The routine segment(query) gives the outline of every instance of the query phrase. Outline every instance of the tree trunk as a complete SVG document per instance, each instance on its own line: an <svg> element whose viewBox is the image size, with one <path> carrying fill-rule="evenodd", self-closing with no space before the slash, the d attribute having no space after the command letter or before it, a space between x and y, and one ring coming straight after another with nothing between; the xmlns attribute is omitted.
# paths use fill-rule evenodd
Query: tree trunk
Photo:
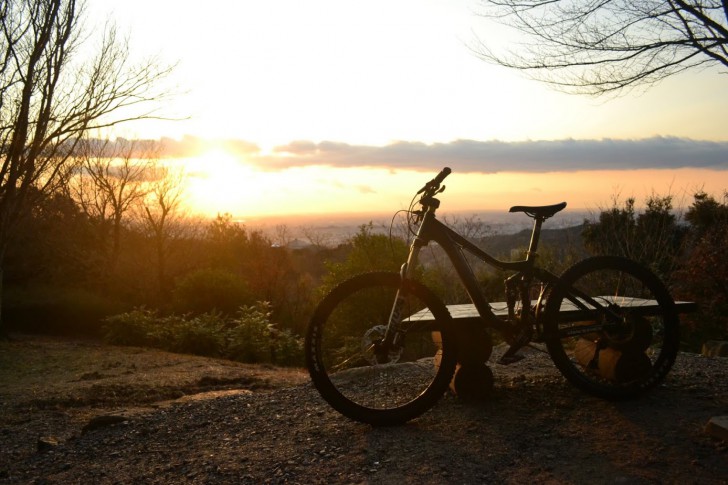
<svg viewBox="0 0 728 485"><path fill-rule="evenodd" d="M166 279L166 259L164 239L164 234L156 234L157 242L156 240L157 252L157 269L158 287L159 295L163 298L167 296L168 291Z"/></svg>
<svg viewBox="0 0 728 485"><path fill-rule="evenodd" d="M4 277L2 265L2 261L0 258L0 340L9 340L9 334L4 320L2 311L4 294L3 289L3 283Z"/></svg>

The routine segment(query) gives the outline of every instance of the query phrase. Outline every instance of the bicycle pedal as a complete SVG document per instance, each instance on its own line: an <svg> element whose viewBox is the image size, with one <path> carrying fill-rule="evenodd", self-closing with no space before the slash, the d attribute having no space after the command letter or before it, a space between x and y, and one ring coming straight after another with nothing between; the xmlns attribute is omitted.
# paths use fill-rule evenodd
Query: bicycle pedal
<svg viewBox="0 0 728 485"><path fill-rule="evenodd" d="M520 361L524 359L525 358L524 354L516 353L512 355L503 355L497 362L498 364L505 365L509 365Z"/></svg>

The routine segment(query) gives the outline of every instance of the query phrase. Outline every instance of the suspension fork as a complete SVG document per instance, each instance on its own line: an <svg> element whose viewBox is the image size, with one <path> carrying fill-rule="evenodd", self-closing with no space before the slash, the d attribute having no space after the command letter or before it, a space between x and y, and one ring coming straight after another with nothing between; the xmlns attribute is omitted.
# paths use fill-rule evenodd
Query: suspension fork
<svg viewBox="0 0 728 485"><path fill-rule="evenodd" d="M403 286L405 281L414 277L415 271L418 264L418 260L420 251L427 243L419 237L415 237L410 249L407 261L402 266L400 271L401 281L400 287L397 291L395 298L389 317L385 334L382 343L385 348L397 347L401 344L402 334L400 325L402 318L402 312L405 301L403 294Z"/></svg>

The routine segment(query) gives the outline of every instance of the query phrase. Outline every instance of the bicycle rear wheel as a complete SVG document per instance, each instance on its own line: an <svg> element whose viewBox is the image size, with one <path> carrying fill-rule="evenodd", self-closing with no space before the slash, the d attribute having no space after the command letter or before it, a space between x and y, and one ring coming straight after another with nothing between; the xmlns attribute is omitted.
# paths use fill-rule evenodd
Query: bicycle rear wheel
<svg viewBox="0 0 728 485"><path fill-rule="evenodd" d="M546 310L548 317L544 328L547 346L552 359L563 375L577 387L602 398L615 399L632 397L660 383L672 367L679 349L679 321L674 302L664 284L649 270L633 261L619 257L602 256L587 259L578 263L566 271L547 299Z"/></svg>
<svg viewBox="0 0 728 485"><path fill-rule="evenodd" d="M390 425L401 424L422 414L435 404L447 389L455 369L455 351L452 347L450 333L450 315L439 299L424 286L413 281L403 281L398 273L369 273L354 277L337 286L317 307L310 323L306 339L306 362L314 384L324 399L335 409L351 419L374 425ZM402 317L398 324L401 331L399 341L386 348L381 344L399 291L400 300L396 312Z"/></svg>

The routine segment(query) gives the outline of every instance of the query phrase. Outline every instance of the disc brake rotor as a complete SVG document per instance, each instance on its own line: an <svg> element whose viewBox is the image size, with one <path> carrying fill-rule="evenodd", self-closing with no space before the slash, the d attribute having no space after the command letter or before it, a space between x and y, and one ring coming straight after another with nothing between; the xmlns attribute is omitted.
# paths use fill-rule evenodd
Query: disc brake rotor
<svg viewBox="0 0 728 485"><path fill-rule="evenodd" d="M384 337L386 332L386 325L377 325L366 331L362 339L361 348L364 355L371 365L384 364L394 364L398 362L403 350L401 346L396 349L391 349L384 355L378 350L378 346Z"/></svg>

